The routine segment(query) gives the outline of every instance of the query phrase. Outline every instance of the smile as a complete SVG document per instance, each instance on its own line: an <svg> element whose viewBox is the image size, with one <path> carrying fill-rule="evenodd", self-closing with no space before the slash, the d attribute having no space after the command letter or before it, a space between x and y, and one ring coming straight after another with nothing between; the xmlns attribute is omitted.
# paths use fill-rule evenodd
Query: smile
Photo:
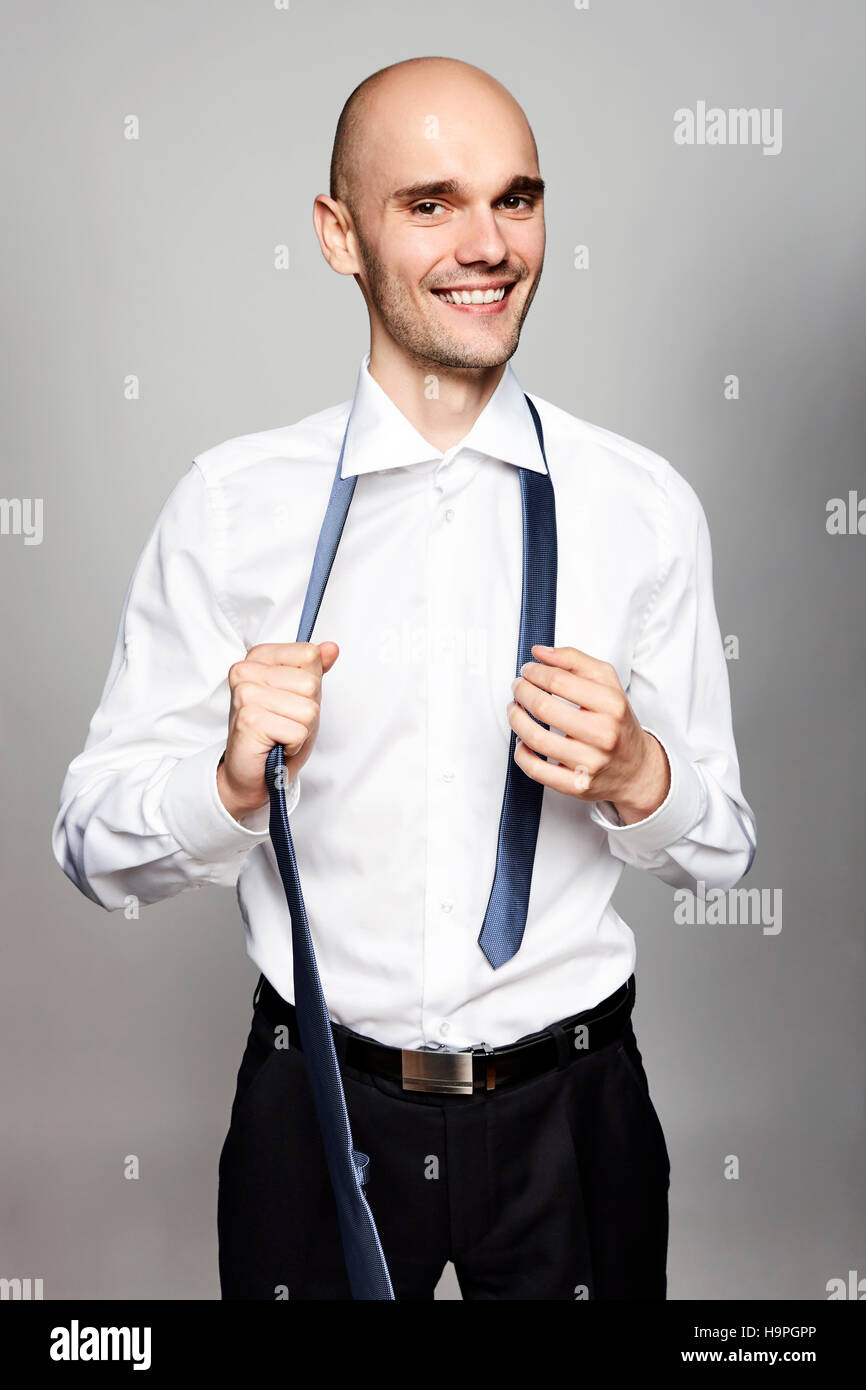
<svg viewBox="0 0 866 1390"><path fill-rule="evenodd" d="M451 308L470 314L488 314L500 312L514 285L511 284L494 289L482 290L431 290L434 297Z"/></svg>

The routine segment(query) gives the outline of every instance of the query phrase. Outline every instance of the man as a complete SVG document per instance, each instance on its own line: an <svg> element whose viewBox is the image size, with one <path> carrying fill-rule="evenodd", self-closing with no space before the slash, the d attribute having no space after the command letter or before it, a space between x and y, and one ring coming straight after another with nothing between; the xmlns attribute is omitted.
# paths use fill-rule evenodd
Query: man
<svg viewBox="0 0 866 1390"><path fill-rule="evenodd" d="M53 838L56 858L81 890L111 911L133 894L147 904L206 882L237 887L250 957L263 972L219 1170L220 1273L223 1298L349 1298L335 1204L295 1018L291 928L269 831L266 761L274 744L285 748L288 813L355 1144L370 1160L367 1194L398 1299L429 1299L448 1259L467 1299L665 1298L670 1161L632 1027L634 935L609 904L624 862L678 886L733 886L754 858L754 818L740 786L704 513L690 485L657 454L531 396L540 428L509 364L541 275L546 231L536 145L522 109L492 76L457 60L424 57L375 72L346 101L334 141L330 195L315 199L314 228L329 266L356 279L369 310L371 336L352 400L282 428L239 437L199 455L166 502L130 583L108 679L84 749L68 770ZM494 965L479 932L491 894L511 732L514 765L543 792L525 930ZM539 647L511 685L523 601L520 483L528 473L555 490L557 643ZM336 640L293 642L336 463L359 481L317 618L318 631Z"/></svg>

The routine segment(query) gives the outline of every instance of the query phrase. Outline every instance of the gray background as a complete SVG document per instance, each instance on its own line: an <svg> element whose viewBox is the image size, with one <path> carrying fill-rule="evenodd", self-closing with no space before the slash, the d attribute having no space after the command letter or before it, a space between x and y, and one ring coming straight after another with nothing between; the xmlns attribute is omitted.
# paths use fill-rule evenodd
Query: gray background
<svg viewBox="0 0 866 1390"><path fill-rule="evenodd" d="M0 1276L43 1278L45 1298L217 1298L216 1169L258 976L246 957L233 893L212 888L144 909L138 922L107 914L74 891L50 855L49 834L66 765L81 747L104 680L126 583L161 504L195 453L236 434L279 426L351 395L367 329L358 288L327 270L311 228L312 198L326 187L331 138L342 102L359 80L386 63L428 52L462 57L489 70L521 100L534 129L549 190L546 269L514 364L524 388L662 453L695 485L711 524L720 625L741 643L729 670L744 789L758 816L758 856L745 885L783 891L783 931L675 925L671 889L628 870L615 902L639 939L637 1033L672 1158L670 1298L824 1298L827 1279L866 1269L862 1222L863 1054L862 601L866 537L826 534L826 500L864 486L864 12L861 3L742 3L554 3L338 3L163 2L6 5L3 75L3 495L44 498L44 543L3 535L3 967L0 973ZM783 108L783 151L774 158L753 147L679 148L672 142L673 110L696 104ZM141 400L123 399L125 374L140 375ZM575 244L590 246L590 270L572 269ZM738 373L741 400L724 400L723 378ZM290 271L272 268L277 243L290 246ZM122 1161L140 1155L141 1180L125 1181ZM140 141L122 138L129 112L141 119ZM725 1155L739 1155L740 1179L723 1179ZM439 1296L460 1296L448 1271Z"/></svg>

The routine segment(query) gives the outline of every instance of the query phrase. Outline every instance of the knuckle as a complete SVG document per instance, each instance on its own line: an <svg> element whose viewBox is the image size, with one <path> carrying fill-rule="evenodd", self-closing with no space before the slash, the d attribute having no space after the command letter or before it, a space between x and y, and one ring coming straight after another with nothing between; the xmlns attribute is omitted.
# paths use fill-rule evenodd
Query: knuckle
<svg viewBox="0 0 866 1390"><path fill-rule="evenodd" d="M239 709L236 719L236 727L243 732L253 730L258 726L259 712L255 706L249 705L245 705Z"/></svg>
<svg viewBox="0 0 866 1390"><path fill-rule="evenodd" d="M253 682L247 679L243 679L235 686L234 693L236 702L239 707L247 707L253 702L257 695L258 691L257 685Z"/></svg>
<svg viewBox="0 0 866 1390"><path fill-rule="evenodd" d="M299 709L293 710L291 715L285 717L297 727L303 729L305 733L309 731L315 720L317 713L317 708L314 704L306 703Z"/></svg>
<svg viewBox="0 0 866 1390"><path fill-rule="evenodd" d="M548 694L542 694L538 700L535 712L540 720L546 724L550 724L554 722L557 701Z"/></svg>
<svg viewBox="0 0 866 1390"><path fill-rule="evenodd" d="M612 723L608 722L600 729L598 740L599 745L605 752L609 752L613 751L618 740L618 735L615 727Z"/></svg>
<svg viewBox="0 0 866 1390"><path fill-rule="evenodd" d="M317 678L313 673L303 672L303 678L300 683L302 688L299 693L308 699L315 700L318 694L319 688L319 683Z"/></svg>
<svg viewBox="0 0 866 1390"><path fill-rule="evenodd" d="M242 660L232 664L229 669L228 673L230 685L235 686L244 679L247 672L247 667L246 660Z"/></svg>

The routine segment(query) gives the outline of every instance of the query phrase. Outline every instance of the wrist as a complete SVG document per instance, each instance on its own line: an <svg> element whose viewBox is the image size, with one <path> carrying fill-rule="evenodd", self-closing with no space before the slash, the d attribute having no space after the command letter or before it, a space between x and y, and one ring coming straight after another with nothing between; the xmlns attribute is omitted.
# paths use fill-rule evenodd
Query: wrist
<svg viewBox="0 0 866 1390"><path fill-rule="evenodd" d="M665 750L653 735L643 730L645 755L639 771L627 791L613 803L620 818L627 826L645 819L656 811L663 804L670 790L671 778L670 768Z"/></svg>
<svg viewBox="0 0 866 1390"><path fill-rule="evenodd" d="M251 801L250 798L237 795L230 786L225 768L223 755L217 767L217 789L220 800L225 808L234 819L238 821L265 805L269 798L266 794L256 801Z"/></svg>

